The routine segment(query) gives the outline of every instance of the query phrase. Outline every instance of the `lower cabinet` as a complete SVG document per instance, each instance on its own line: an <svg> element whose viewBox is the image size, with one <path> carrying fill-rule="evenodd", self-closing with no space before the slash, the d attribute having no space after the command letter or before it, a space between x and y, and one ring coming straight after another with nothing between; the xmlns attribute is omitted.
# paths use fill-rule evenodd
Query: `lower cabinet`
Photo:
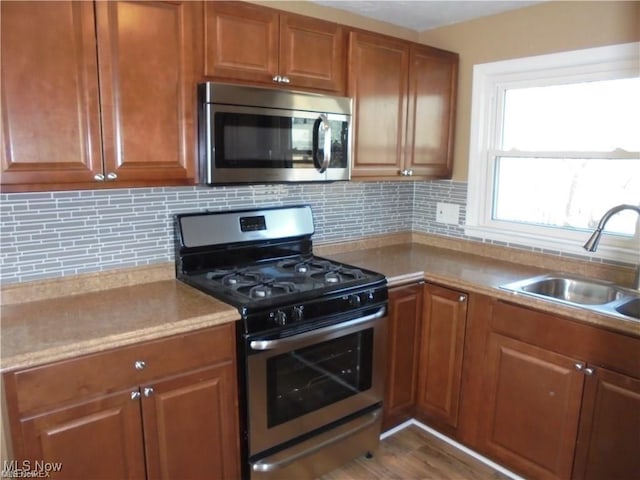
<svg viewBox="0 0 640 480"><path fill-rule="evenodd" d="M419 338L422 310L422 284L416 284L389 289L388 341L387 346L387 367L385 389L383 423L383 430L387 430L413 417L416 393Z"/></svg>
<svg viewBox="0 0 640 480"><path fill-rule="evenodd" d="M383 429L388 429L414 417L454 437L458 421L458 409L460 398L466 318L467 294L440 286L427 283L393 288L389 291L390 305L388 336L388 356Z"/></svg>
<svg viewBox="0 0 640 480"><path fill-rule="evenodd" d="M78 479L110 479L117 478L140 479L208 478L237 479L240 474L236 373L233 325L226 325L202 331L5 374L3 379L10 424L13 458L19 461L44 462L60 466L59 471L50 471L51 478Z"/></svg>
<svg viewBox="0 0 640 480"><path fill-rule="evenodd" d="M640 478L640 339L478 294L467 295L454 289L427 283L390 288L387 370L383 430L414 417L527 478L535 479L596 480L624 480Z"/></svg>
<svg viewBox="0 0 640 480"><path fill-rule="evenodd" d="M467 312L467 294L458 291L426 283L424 287L422 323L420 339L418 370L418 386L416 402L416 418L451 436L455 436L458 425L458 414L461 392L461 385Z"/></svg>
<svg viewBox="0 0 640 480"><path fill-rule="evenodd" d="M478 371L484 372L480 399L481 407L475 411L479 424L478 449L500 463L529 478L544 479L630 479L640 477L640 339L585 325L563 318L494 300L486 319L487 324L483 335L486 354Z"/></svg>

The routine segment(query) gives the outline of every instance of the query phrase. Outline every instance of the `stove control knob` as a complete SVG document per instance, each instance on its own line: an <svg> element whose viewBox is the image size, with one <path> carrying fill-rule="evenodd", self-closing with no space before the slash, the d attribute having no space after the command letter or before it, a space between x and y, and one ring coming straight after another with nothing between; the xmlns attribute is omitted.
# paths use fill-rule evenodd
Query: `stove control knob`
<svg viewBox="0 0 640 480"><path fill-rule="evenodd" d="M300 322L303 321L304 317L304 312L303 314L304 307L302 306L294 306L291 313L292 319L292 321L296 322Z"/></svg>
<svg viewBox="0 0 640 480"><path fill-rule="evenodd" d="M281 326L285 326L287 322L287 317L286 313L280 310L278 310L275 314L274 320L276 324Z"/></svg>
<svg viewBox="0 0 640 480"><path fill-rule="evenodd" d="M349 305L354 308L357 308L361 306L361 301L360 297L356 294L354 294L349 297Z"/></svg>

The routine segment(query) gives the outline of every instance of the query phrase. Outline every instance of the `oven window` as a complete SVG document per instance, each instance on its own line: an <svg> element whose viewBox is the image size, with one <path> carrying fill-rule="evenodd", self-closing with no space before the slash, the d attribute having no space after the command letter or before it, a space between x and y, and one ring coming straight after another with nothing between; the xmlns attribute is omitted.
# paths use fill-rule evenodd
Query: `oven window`
<svg viewBox="0 0 640 480"><path fill-rule="evenodd" d="M313 131L315 119L311 118L286 117L270 115L224 112L216 112L214 117L215 153L216 168L315 168L312 153ZM348 140L348 122L330 120L332 139L332 146L330 168L346 168ZM320 133L320 142L319 157L323 155L324 134Z"/></svg>
<svg viewBox="0 0 640 480"><path fill-rule="evenodd" d="M324 407L371 388L372 380L373 328L366 330L273 357L267 361L267 395L268 427L270 428Z"/></svg>

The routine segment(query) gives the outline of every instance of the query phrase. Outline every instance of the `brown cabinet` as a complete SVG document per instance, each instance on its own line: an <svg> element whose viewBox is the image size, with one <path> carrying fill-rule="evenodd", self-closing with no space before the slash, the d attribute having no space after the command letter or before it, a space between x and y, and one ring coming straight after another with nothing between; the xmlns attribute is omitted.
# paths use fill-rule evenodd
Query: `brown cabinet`
<svg viewBox="0 0 640 480"><path fill-rule="evenodd" d="M426 283L424 287L422 323L420 338L417 397L416 402L416 418L452 436L456 436L461 389L462 372L467 310L467 294L462 292Z"/></svg>
<svg viewBox="0 0 640 480"><path fill-rule="evenodd" d="M574 480L597 480L605 478L618 479L629 479L640 476L640 379L632 377L595 366L591 368L592 373L586 377L580 421L573 475Z"/></svg>
<svg viewBox="0 0 640 480"><path fill-rule="evenodd" d="M334 92L341 94L345 91L345 74L344 33L341 25L287 13L248 3L216 1L205 3L205 54L204 75L216 79L248 82L273 86L281 85Z"/></svg>
<svg viewBox="0 0 640 480"><path fill-rule="evenodd" d="M467 309L467 294L432 284L427 283L410 285L389 289L389 320L387 353L388 357L385 390L383 430L389 429L413 417L452 436L456 435L460 398Z"/></svg>
<svg viewBox="0 0 640 480"><path fill-rule="evenodd" d="M387 430L413 417L414 412L417 377L419 338L422 310L422 286L417 284L389 289L388 337L387 350L387 368L385 386L383 425L383 430Z"/></svg>
<svg viewBox="0 0 640 480"><path fill-rule="evenodd" d="M473 346L466 351L464 417L467 422L464 441L502 464L528 477L541 479L632 478L640 471L640 339L572 321L568 319L491 299L485 299L470 314L472 338L468 339Z"/></svg>
<svg viewBox="0 0 640 480"><path fill-rule="evenodd" d="M535 478L570 478L577 431L584 376L574 368L578 360L527 344L518 340L492 333L490 339L488 351L488 403L493 406L486 420L489 426L486 431L485 446L488 452L512 465L520 465L523 471Z"/></svg>
<svg viewBox="0 0 640 480"><path fill-rule="evenodd" d="M233 325L229 324L183 335L8 373L3 376L14 458L18 460L62 462L62 470L52 478L199 478L204 471L213 478L239 479L239 434Z"/></svg>
<svg viewBox="0 0 640 480"><path fill-rule="evenodd" d="M2 96L2 191L18 191L189 184L193 182L195 161L195 83L194 79L195 23L199 6L192 2L79 2L66 1L46 2L8 2L1 2Z"/></svg>
<svg viewBox="0 0 640 480"><path fill-rule="evenodd" d="M435 178L450 178L453 170L453 149L457 84L458 55L424 46L412 45L410 50L409 67L409 83L407 117L407 129L404 168L412 172L413 176Z"/></svg>
<svg viewBox="0 0 640 480"><path fill-rule="evenodd" d="M369 178L417 179L424 178L446 178L451 176L454 120L457 83L458 55L451 53L383 36L358 31L350 33L349 52L349 93L354 99L354 132L355 144L352 177Z"/></svg>

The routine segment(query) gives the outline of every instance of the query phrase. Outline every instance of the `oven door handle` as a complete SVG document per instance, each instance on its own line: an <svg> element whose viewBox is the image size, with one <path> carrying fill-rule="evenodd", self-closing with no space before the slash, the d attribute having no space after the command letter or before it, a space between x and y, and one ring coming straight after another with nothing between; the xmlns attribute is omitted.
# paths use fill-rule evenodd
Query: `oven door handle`
<svg viewBox="0 0 640 480"><path fill-rule="evenodd" d="M375 313L354 319L346 322L342 322L332 325L289 337L282 338L271 340L255 340L250 342L251 349L261 351L275 349L279 347L298 343L306 339L322 335L346 328L355 326L377 319L382 318L386 313L386 307L382 307Z"/></svg>

